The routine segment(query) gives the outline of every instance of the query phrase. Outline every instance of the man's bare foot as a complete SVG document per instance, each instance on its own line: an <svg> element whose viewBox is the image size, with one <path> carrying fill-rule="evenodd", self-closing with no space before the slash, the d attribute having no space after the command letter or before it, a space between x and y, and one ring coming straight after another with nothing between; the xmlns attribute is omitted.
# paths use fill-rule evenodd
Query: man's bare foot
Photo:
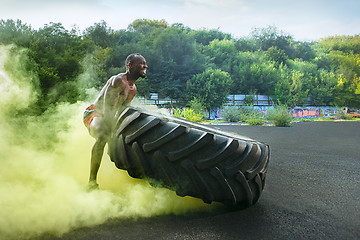
<svg viewBox="0 0 360 240"><path fill-rule="evenodd" d="M95 182L97 181L91 181L88 183L87 190L88 191L98 190L99 189L99 185Z"/></svg>

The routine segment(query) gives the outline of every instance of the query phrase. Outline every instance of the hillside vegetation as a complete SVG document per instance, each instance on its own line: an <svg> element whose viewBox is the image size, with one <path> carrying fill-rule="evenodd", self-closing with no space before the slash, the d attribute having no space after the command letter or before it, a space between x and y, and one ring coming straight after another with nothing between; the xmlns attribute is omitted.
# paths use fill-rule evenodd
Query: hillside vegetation
<svg viewBox="0 0 360 240"><path fill-rule="evenodd" d="M82 32L75 28L68 30L60 23L50 23L36 30L18 20L0 20L0 45L10 46L13 51L21 52L24 69L34 75L38 99L32 109L42 112L52 105L61 102L74 102L87 99L91 88L99 89L109 77L125 70L124 62L127 55L134 52L141 53L146 59L149 66L147 78L137 81L138 95L147 96L152 92L158 92L160 97L168 97L186 103L196 98L208 109L221 106L225 102L227 94L262 94L272 96L277 102L288 106L305 105L310 96L313 105L318 105L360 107L360 36L336 36L325 38L312 42L295 41L290 34L285 33L272 26L264 28L255 28L247 37L235 38L218 30L201 29L195 30L178 23L170 25L165 20L155 20L139 19L130 24L127 29L113 30L103 21L90 26ZM4 66L10 70L13 59Z"/></svg>

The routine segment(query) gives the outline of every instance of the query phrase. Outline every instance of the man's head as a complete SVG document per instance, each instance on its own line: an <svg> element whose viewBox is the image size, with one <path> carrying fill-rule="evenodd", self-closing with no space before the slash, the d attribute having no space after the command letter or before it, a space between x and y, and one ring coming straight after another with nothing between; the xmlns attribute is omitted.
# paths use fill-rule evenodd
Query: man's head
<svg viewBox="0 0 360 240"><path fill-rule="evenodd" d="M146 70L148 66L147 66L145 58L141 55L137 53L133 53L135 54L130 54L126 59L125 64L126 62L126 72L132 75L137 78L140 77L145 77L146 75Z"/></svg>

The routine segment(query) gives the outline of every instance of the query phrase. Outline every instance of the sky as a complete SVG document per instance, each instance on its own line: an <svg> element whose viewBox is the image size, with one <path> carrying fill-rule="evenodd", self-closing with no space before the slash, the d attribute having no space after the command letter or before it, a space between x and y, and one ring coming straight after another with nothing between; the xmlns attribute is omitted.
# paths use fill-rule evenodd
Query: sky
<svg viewBox="0 0 360 240"><path fill-rule="evenodd" d="M164 20L170 24L181 23L192 29L218 29L223 32L232 34L235 38L248 37L254 28L262 28L270 26L274 26L279 30L291 35L296 41L312 41L329 36L342 35L351 35L360 34L360 0L354 0L223 0L130 0L126 1L118 0L0 0L0 19L19 19L34 29L38 29L51 22L62 23L65 28L70 29L76 25L81 31L103 20L114 30L124 29L136 19Z"/></svg>

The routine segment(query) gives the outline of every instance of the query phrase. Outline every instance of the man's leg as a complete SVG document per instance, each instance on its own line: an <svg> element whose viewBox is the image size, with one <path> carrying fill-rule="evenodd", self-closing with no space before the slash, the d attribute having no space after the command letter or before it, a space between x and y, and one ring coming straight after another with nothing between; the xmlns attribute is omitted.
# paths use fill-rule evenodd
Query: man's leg
<svg viewBox="0 0 360 240"><path fill-rule="evenodd" d="M96 181L97 175L101 162L105 145L106 145L106 140L97 139L92 149L91 156L90 174L89 181L89 185L91 184L95 186L93 187L97 187L97 183Z"/></svg>
<svg viewBox="0 0 360 240"><path fill-rule="evenodd" d="M90 135L94 137L96 141L92 149L91 156L90 172L88 189L90 190L99 188L98 187L97 180L97 175L101 162L104 150L104 148L107 142L108 138L108 128L104 121L102 117L95 117L91 123L89 129L90 131Z"/></svg>

